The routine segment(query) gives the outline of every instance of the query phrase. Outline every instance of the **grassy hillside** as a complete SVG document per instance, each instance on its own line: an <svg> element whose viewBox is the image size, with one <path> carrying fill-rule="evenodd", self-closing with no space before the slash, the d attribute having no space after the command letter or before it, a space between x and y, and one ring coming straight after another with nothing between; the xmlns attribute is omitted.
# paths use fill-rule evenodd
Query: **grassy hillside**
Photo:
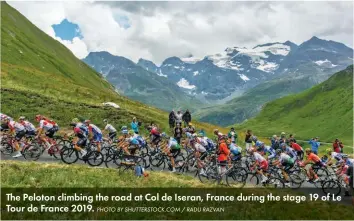
<svg viewBox="0 0 354 221"><path fill-rule="evenodd" d="M83 62L78 59L63 45L44 33L30 22L22 15L5 2L1 2L1 92L2 98L0 111L16 118L23 115L32 120L36 114L42 114L50 117L57 121L62 127L66 127L71 119L79 116L92 119L95 124L102 126L102 121L105 117L118 126L130 123L133 116L146 123L155 122L163 129L167 129L168 114L160 110L138 102L133 101L116 93L114 88L96 72ZM100 103L110 101L120 105L121 110L116 110L112 108L102 107ZM215 127L207 124L195 124L199 128L203 128L209 132Z"/></svg>
<svg viewBox="0 0 354 221"><path fill-rule="evenodd" d="M248 90L244 94L229 101L225 104L221 105L204 108L201 108L196 114L197 118L201 121L223 126L227 126L236 123L240 123L247 119L254 117L259 113L263 105L268 102L290 94L298 93L307 89L313 86L313 81L311 76L303 76L295 78L288 78L286 77L261 83L255 87ZM323 75L323 79L327 79L327 75ZM315 76L319 79L319 75Z"/></svg>
<svg viewBox="0 0 354 221"><path fill-rule="evenodd" d="M270 136L273 134L278 134L282 131L295 134L298 139L307 139L312 137L319 136L321 140L330 142L337 138L341 139L347 145L353 145L353 66L349 66L348 68L337 73L324 82L299 94L287 96L266 104L260 114L256 117L240 125L236 125L237 128L243 130L250 127L256 134L264 136Z"/></svg>

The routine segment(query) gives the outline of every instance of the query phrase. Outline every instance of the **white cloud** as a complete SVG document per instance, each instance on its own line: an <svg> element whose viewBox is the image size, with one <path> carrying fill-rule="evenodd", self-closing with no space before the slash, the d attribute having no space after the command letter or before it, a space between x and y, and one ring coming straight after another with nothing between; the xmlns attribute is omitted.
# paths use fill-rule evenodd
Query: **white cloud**
<svg viewBox="0 0 354 221"><path fill-rule="evenodd" d="M140 58L149 59L159 64L166 58L170 56L184 56L191 54L196 57L200 57L221 52L227 47L242 46L250 47L264 43L289 40L299 44L315 35L321 38L342 42L349 46L353 47L353 2L347 2L91 2L8 2L31 21L50 36L54 37L55 33L51 25L58 24L65 18L79 25L83 38L74 40L70 42L57 39L68 47L77 56L81 58L91 51L100 51L104 50L116 55L124 56L136 61ZM116 19L125 15L129 20L130 28L126 29L120 25Z"/></svg>

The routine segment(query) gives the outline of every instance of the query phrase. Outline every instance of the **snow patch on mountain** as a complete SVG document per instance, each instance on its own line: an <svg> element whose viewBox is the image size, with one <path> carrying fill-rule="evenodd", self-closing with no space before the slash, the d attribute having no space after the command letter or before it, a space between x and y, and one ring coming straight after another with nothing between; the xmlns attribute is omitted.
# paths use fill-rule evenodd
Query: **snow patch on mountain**
<svg viewBox="0 0 354 221"><path fill-rule="evenodd" d="M313 62L319 66L321 66L325 65L333 68L334 67L338 66L333 64L332 63L332 62L327 59L325 60L321 60L315 61Z"/></svg>
<svg viewBox="0 0 354 221"><path fill-rule="evenodd" d="M169 76L163 74L161 71L161 70L160 68L159 72L155 73L159 76L168 78L167 77Z"/></svg>
<svg viewBox="0 0 354 221"><path fill-rule="evenodd" d="M271 62L265 62L264 60L260 60L259 62L259 66L257 66L257 69L265 72L271 72L275 71L278 67L279 65L275 63Z"/></svg>
<svg viewBox="0 0 354 221"><path fill-rule="evenodd" d="M195 85L191 85L185 78L181 78L177 83L178 86L182 88L189 89L193 89L197 87Z"/></svg>
<svg viewBox="0 0 354 221"><path fill-rule="evenodd" d="M247 76L243 74L239 74L240 78L245 81L245 82L250 80Z"/></svg>
<svg viewBox="0 0 354 221"><path fill-rule="evenodd" d="M193 76L195 76L199 75L199 71L194 71L193 74Z"/></svg>

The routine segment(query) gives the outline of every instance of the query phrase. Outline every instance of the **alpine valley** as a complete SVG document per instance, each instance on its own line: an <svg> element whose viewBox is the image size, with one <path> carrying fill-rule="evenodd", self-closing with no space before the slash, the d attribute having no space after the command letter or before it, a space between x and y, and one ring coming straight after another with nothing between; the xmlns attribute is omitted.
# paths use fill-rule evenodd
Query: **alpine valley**
<svg viewBox="0 0 354 221"><path fill-rule="evenodd" d="M82 60L100 73L122 93L129 97L157 107L164 110L169 110L173 108L190 107L194 112L194 116L203 121L224 126L242 122L247 119L256 115L266 103L289 94L298 93L324 81L337 72L344 69L349 65L353 64L353 49L339 42L324 40L315 36L299 45L290 41L270 43L256 46L252 48L238 47L229 47L220 53L199 58L190 55L185 57L170 57L164 60L161 65L157 65L150 61L142 58L136 63L126 58L113 55L107 52L92 52ZM161 99L151 99L157 96Z"/></svg>

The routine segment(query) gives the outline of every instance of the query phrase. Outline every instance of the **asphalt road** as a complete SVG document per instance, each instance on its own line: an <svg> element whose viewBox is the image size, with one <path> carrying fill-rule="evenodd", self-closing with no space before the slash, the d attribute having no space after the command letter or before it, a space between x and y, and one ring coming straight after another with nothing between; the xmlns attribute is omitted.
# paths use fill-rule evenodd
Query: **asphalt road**
<svg viewBox="0 0 354 221"><path fill-rule="evenodd" d="M324 194L320 188L315 188L314 185L307 182L304 182L301 187L302 188L294 190L295 191L304 194L308 197L310 193L316 193L320 195L320 196L324 196ZM41 156L37 162L50 163L55 163L64 164L59 158L59 160L49 155L45 151L43 155ZM351 197L345 196L344 195L344 191L342 191L340 195L341 197L341 201L336 201L336 203L339 203L347 205L351 205ZM1 153L0 158L1 161L5 160L10 160L27 161L24 157L14 158L13 157L9 155L5 155ZM198 179L195 175L196 173L189 172L187 173L183 173L183 175L193 176L197 179ZM163 168L152 167L151 170L157 171L161 171L162 169ZM79 160L75 163L78 164L85 164L83 161ZM98 168L102 168L102 169L106 168L104 163ZM165 172L169 172L168 169L164 169ZM87 164L88 167L92 167L90 166ZM181 174L179 173L177 172L177 174Z"/></svg>

